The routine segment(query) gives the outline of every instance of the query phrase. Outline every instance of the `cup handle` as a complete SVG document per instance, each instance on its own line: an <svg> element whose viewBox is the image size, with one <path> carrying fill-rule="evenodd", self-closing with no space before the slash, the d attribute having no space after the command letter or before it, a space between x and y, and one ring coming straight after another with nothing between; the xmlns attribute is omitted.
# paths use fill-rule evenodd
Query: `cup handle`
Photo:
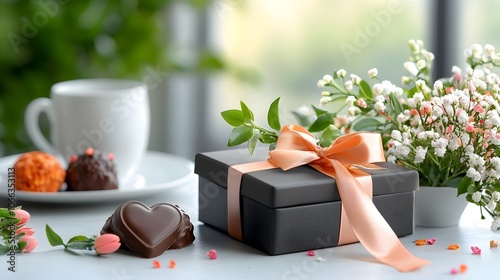
<svg viewBox="0 0 500 280"><path fill-rule="evenodd" d="M37 98L30 103L26 109L25 114L25 125L28 135L33 142L36 147L42 151L56 155L58 153L56 149L46 138L42 133L39 124L39 117L42 112L47 114L51 131L51 135L55 135L55 131L56 127L55 123L56 119L52 100L48 98Z"/></svg>

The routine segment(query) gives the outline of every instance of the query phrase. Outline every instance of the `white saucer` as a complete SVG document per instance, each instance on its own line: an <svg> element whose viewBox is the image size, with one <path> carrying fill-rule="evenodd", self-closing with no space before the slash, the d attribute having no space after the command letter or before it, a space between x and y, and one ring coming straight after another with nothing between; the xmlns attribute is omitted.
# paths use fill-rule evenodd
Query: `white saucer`
<svg viewBox="0 0 500 280"><path fill-rule="evenodd" d="M50 203L85 203L100 202L136 199L135 198L155 195L161 193L165 190L184 186L192 181L197 177L194 173L194 163L188 159L164 153L152 151L148 151L141 162L133 182L122 185L116 190L88 191L82 191L68 192L64 191L51 193L29 192L16 190L15 195L16 201L24 201ZM13 165L20 155L13 155L0 158L0 197L8 197L7 186L7 169Z"/></svg>

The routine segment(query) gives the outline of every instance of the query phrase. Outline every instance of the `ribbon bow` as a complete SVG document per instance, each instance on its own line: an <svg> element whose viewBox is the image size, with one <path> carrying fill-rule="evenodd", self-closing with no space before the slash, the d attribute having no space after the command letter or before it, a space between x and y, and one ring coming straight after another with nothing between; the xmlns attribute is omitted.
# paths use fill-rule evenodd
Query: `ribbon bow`
<svg viewBox="0 0 500 280"><path fill-rule="evenodd" d="M269 153L271 163L285 170L307 164L326 175L335 178L342 203L342 209L350 224L353 232L362 245L375 257L380 261L394 267L403 272L414 270L429 263L428 261L415 257L403 246L394 232L371 201L371 190L364 189L356 177L365 173L355 167L362 166L368 168L381 168L371 163L385 161L380 134L370 133L358 133L350 134L340 137L330 146L326 148L319 147L316 143L315 138L305 129L297 125L284 126L277 141L276 149ZM369 195L364 191L370 191Z"/></svg>
<svg viewBox="0 0 500 280"><path fill-rule="evenodd" d="M317 145L314 136L301 126L295 125L283 126L278 139L275 150L269 152L270 158L266 161L230 166L228 174L228 230L230 235L242 241L239 196L239 185L243 173L279 167L286 170L303 165L309 165L322 173L335 179L342 203L342 211L339 244L351 243L358 240L368 251L381 262L392 266L402 272L412 271L429 263L428 261L413 256L401 243L391 228L374 205L371 198L372 186L370 175L356 167L360 166L366 168L381 168L371 163L385 161L380 134L368 133L355 133L339 137L331 146L324 148Z"/></svg>

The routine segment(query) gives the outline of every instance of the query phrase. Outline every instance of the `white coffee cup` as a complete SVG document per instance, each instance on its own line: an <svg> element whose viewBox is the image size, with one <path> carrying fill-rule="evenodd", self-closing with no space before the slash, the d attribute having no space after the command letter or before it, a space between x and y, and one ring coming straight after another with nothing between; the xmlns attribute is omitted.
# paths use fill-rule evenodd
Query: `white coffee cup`
<svg viewBox="0 0 500 280"><path fill-rule="evenodd" d="M28 105L25 114L25 125L29 136L37 148L45 152L61 156L68 162L71 155L83 154L88 147L107 153L113 153L120 185L127 183L133 178L141 159L146 152L149 139L150 127L150 111L147 87L142 83L137 81L114 79L83 79L61 82L52 86L50 98L37 98ZM39 127L39 117L42 112L47 114L50 125L50 142L45 138Z"/></svg>

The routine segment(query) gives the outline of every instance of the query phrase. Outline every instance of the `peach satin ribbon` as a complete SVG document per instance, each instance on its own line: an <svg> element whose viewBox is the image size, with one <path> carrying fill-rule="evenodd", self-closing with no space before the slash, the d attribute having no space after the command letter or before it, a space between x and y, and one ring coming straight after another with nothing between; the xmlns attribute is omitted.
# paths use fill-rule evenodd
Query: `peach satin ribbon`
<svg viewBox="0 0 500 280"><path fill-rule="evenodd" d="M364 248L381 262L392 266L402 272L407 272L420 268L430 262L413 256L401 243L396 235L374 205L371 199L371 179L368 174L355 167L360 166L367 168L381 168L371 163L385 161L380 135L371 133L359 133L349 134L338 138L330 147L324 148L317 145L314 137L303 127L296 125L290 125L282 128L275 150L269 152L270 157L267 161L238 165L230 167L228 177L228 229L230 236L242 240L239 198L239 188L242 174L248 172L279 167L286 170L299 166L308 164L325 175L335 178L342 202L342 219L347 218L351 227L341 226L341 237L344 243L353 241L349 234L353 232ZM363 187L358 180L363 181Z"/></svg>

